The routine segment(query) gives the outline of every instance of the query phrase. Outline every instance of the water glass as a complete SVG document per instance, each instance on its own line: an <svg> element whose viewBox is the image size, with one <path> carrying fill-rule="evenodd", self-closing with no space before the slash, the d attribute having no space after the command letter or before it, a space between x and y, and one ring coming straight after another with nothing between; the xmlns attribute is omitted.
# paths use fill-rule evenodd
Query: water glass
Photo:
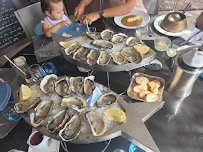
<svg viewBox="0 0 203 152"><path fill-rule="evenodd" d="M142 35L145 35L147 32L147 25L142 27L136 28L136 36L137 34L139 38L142 42Z"/></svg>
<svg viewBox="0 0 203 152"><path fill-rule="evenodd" d="M37 81L45 75L46 75L44 71L40 66L39 64L32 64L30 67L30 68L32 79L35 83Z"/></svg>
<svg viewBox="0 0 203 152"><path fill-rule="evenodd" d="M157 38L154 40L154 46L157 51L166 51L169 47L171 44L171 40L167 37L162 36Z"/></svg>
<svg viewBox="0 0 203 152"><path fill-rule="evenodd" d="M174 57L176 54L176 49L171 46L166 50L167 55L170 57Z"/></svg>

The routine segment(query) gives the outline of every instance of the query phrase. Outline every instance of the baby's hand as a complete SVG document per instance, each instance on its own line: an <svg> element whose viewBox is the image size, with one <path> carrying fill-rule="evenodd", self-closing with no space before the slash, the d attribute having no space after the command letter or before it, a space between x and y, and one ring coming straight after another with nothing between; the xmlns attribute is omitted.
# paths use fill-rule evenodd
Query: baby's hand
<svg viewBox="0 0 203 152"><path fill-rule="evenodd" d="M69 20L65 20L60 22L60 26L62 26L66 25L67 26L71 24L71 21Z"/></svg>

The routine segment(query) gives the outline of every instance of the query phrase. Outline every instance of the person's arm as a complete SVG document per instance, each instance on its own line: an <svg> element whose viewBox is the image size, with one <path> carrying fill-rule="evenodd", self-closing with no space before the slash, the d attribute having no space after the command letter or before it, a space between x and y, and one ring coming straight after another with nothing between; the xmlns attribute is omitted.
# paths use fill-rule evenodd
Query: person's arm
<svg viewBox="0 0 203 152"><path fill-rule="evenodd" d="M48 23L44 23L42 26L42 31L43 31L45 36L47 37L51 37L51 33L56 33L58 29L62 26L66 25L67 26L71 24L71 21L69 20L63 20L65 21L60 21L62 22L58 23L50 28L49 27Z"/></svg>
<svg viewBox="0 0 203 152"><path fill-rule="evenodd" d="M5 81L1 78L0 77L0 82L4 82Z"/></svg>
<svg viewBox="0 0 203 152"><path fill-rule="evenodd" d="M130 13L133 9L135 5L136 1L137 0L126 0L126 2L125 3L118 6L117 6L103 10L104 12L104 18L111 17L120 16ZM83 18L82 17L81 23L85 24L87 22L88 24L92 24L92 22L96 21L99 17L100 19L99 11L98 11L96 12L95 12L88 14Z"/></svg>
<svg viewBox="0 0 203 152"><path fill-rule="evenodd" d="M203 26L203 11L198 17L196 20L196 25L199 26Z"/></svg>
<svg viewBox="0 0 203 152"><path fill-rule="evenodd" d="M90 4L89 3L93 0L81 0L81 1L75 9L74 13L75 19L76 17L76 21L78 21L80 17L84 12L86 6Z"/></svg>

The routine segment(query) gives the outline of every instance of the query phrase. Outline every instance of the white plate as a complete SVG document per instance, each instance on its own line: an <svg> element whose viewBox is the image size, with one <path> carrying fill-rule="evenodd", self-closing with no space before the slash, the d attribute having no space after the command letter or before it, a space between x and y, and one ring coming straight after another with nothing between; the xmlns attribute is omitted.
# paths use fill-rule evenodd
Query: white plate
<svg viewBox="0 0 203 152"><path fill-rule="evenodd" d="M187 18L187 28L181 32L173 33L174 32L169 32L163 29L160 25L165 16L166 15L161 15L163 16L160 16L157 18L156 19L154 22L154 26L156 30L165 35L172 36L181 36L187 34L189 34L194 30L195 26L193 22L188 20Z"/></svg>
<svg viewBox="0 0 203 152"><path fill-rule="evenodd" d="M119 26L123 28L130 29L134 29L145 26L150 20L150 16L146 13L140 10L134 10L133 8L132 12L125 15L121 16L114 17L114 22ZM132 27L126 26L121 23L121 19L126 16L127 16L129 15L136 15L142 17L142 19L143 19L141 24L138 26L134 26Z"/></svg>

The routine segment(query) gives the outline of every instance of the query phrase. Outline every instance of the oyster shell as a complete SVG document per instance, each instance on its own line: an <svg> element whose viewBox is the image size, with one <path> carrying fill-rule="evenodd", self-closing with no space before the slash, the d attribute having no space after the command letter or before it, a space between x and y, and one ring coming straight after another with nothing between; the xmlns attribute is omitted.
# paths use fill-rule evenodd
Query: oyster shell
<svg viewBox="0 0 203 152"><path fill-rule="evenodd" d="M68 98L63 98L62 101L61 106L71 108L79 112L80 112L84 111L86 106L85 102L81 99L74 97L66 97Z"/></svg>
<svg viewBox="0 0 203 152"><path fill-rule="evenodd" d="M122 54L126 57L128 61L132 63L133 62L137 64L141 62L142 61L142 57L140 53L133 47L124 47L121 51Z"/></svg>
<svg viewBox="0 0 203 152"><path fill-rule="evenodd" d="M100 33L102 39L108 41L113 37L114 33L112 30L108 29L104 30Z"/></svg>
<svg viewBox="0 0 203 152"><path fill-rule="evenodd" d="M34 110L35 110L35 113L31 113L30 116L30 121L33 127L37 127L46 119L48 115L54 107L55 106L54 101L50 100L45 100L41 102L40 102Z"/></svg>
<svg viewBox="0 0 203 152"><path fill-rule="evenodd" d="M100 96L100 97L97 101L97 106L99 107L103 107L111 105L117 102L118 98L118 95L116 93L112 92L108 93L106 93Z"/></svg>
<svg viewBox="0 0 203 152"><path fill-rule="evenodd" d="M57 76L54 74L49 74L51 75L47 75L41 80L40 84L40 88L44 93L51 94L54 92L55 82L56 80L57 82Z"/></svg>
<svg viewBox="0 0 203 152"><path fill-rule="evenodd" d="M69 81L68 77L64 77L66 78L61 78L61 79L55 82L55 90L58 95L62 96L66 96L71 93L70 86L69 85Z"/></svg>
<svg viewBox="0 0 203 152"><path fill-rule="evenodd" d="M133 46L139 43L140 43L140 39L139 39L135 37L129 37L126 41L126 45L131 46Z"/></svg>
<svg viewBox="0 0 203 152"><path fill-rule="evenodd" d="M87 62L89 65L93 65L96 64L97 61L100 54L101 53L97 50L91 50L89 54L87 56L88 60L87 58Z"/></svg>
<svg viewBox="0 0 203 152"><path fill-rule="evenodd" d="M88 113L87 112L86 116L91 127L91 129L93 133L94 136L99 136L103 135L106 131L107 130L106 127L105 123L103 119L100 115L95 112L92 111Z"/></svg>
<svg viewBox="0 0 203 152"><path fill-rule="evenodd" d="M67 48L65 50L66 55L70 55L76 51L81 45L79 41L76 41L73 43Z"/></svg>
<svg viewBox="0 0 203 152"><path fill-rule="evenodd" d="M48 122L46 126L46 127L49 131L53 133L54 132L59 128L63 126L69 117L68 110L61 110L63 111L59 111L53 118L53 120Z"/></svg>
<svg viewBox="0 0 203 152"><path fill-rule="evenodd" d="M86 35L90 38L94 40L98 40L100 38L93 32L86 32Z"/></svg>
<svg viewBox="0 0 203 152"><path fill-rule="evenodd" d="M83 93L84 81L84 77L71 77L70 80L70 87L72 91L73 92L77 94L78 95L84 94Z"/></svg>
<svg viewBox="0 0 203 152"><path fill-rule="evenodd" d="M119 34L115 34L112 38L111 41L116 44L117 43L119 43L125 40L126 40L127 36L128 37L126 34L122 33L117 33Z"/></svg>
<svg viewBox="0 0 203 152"><path fill-rule="evenodd" d="M92 92L93 92L96 87L94 83L95 76L87 76L89 77L85 77L84 82L84 93L88 96L90 96Z"/></svg>
<svg viewBox="0 0 203 152"><path fill-rule="evenodd" d="M70 121L65 124L64 128L59 131L59 135L63 141L70 141L76 138L80 133L81 128L83 123L84 122L82 117L79 115L74 115L70 120Z"/></svg>
<svg viewBox="0 0 203 152"><path fill-rule="evenodd" d="M17 113L22 113L26 112L30 109L34 107L35 105L41 101L40 97L36 97L36 98L26 100L25 102L20 102L15 104L14 108Z"/></svg>
<svg viewBox="0 0 203 152"><path fill-rule="evenodd" d="M89 50L88 49L84 47L81 47L74 53L73 58L74 59L79 61L83 60L81 59L86 56L89 52Z"/></svg>
<svg viewBox="0 0 203 152"><path fill-rule="evenodd" d="M118 64L124 64L128 61L127 60L123 54L120 53L122 52L111 52L110 55L112 57L114 62Z"/></svg>
<svg viewBox="0 0 203 152"><path fill-rule="evenodd" d="M101 51L97 61L97 64L101 65L105 66L103 65L108 65L108 63L109 63L111 58L108 52L104 51Z"/></svg>
<svg viewBox="0 0 203 152"><path fill-rule="evenodd" d="M104 40L95 40L91 42L91 44L97 47L108 49L112 49L114 46L114 44L108 41Z"/></svg>

